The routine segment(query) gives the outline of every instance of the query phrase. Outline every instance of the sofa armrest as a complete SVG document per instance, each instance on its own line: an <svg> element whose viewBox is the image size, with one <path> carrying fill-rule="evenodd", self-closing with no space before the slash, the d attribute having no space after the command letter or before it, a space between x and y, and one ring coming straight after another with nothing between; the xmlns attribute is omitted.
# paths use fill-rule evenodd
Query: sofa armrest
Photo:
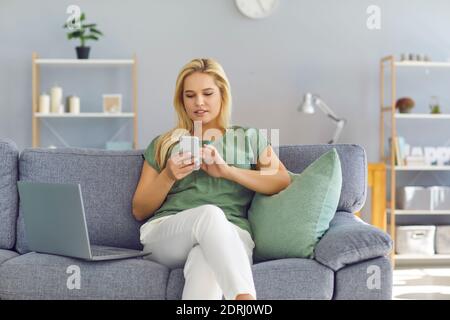
<svg viewBox="0 0 450 320"><path fill-rule="evenodd" d="M383 231L364 222L353 214L342 211L338 211L333 219L330 223L330 228L316 245L314 253L314 259L335 271L340 269L347 265L374 258L387 255L392 249L392 241L389 235Z"/></svg>

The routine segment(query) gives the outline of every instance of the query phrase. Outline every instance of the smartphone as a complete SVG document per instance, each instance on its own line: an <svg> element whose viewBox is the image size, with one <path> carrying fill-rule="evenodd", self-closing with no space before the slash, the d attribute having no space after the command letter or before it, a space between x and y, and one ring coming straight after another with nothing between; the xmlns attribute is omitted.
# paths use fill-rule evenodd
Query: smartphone
<svg viewBox="0 0 450 320"><path fill-rule="evenodd" d="M195 136L181 136L180 139L180 152L190 152L194 158L194 170L199 170L200 168L200 153L199 142L199 138Z"/></svg>

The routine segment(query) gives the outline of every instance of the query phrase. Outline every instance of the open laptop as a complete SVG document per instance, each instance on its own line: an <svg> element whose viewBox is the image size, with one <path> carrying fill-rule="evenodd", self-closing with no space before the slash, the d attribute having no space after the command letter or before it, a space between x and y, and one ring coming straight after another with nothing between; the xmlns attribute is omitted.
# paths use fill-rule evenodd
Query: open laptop
<svg viewBox="0 0 450 320"><path fill-rule="evenodd" d="M18 181L18 186L28 245L31 251L67 256L94 261L121 259L148 255L151 253L130 249L100 246L94 246L90 244L80 184L61 184Z"/></svg>

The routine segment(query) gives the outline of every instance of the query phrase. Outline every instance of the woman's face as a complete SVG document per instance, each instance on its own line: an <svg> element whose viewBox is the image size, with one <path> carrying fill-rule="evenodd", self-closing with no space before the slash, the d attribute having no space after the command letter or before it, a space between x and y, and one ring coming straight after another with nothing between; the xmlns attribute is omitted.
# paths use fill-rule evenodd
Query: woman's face
<svg viewBox="0 0 450 320"><path fill-rule="evenodd" d="M201 121L203 126L214 127L217 125L216 120L221 110L221 94L220 90L215 83L213 77L205 73L196 72L184 78L183 101L187 114L192 121Z"/></svg>

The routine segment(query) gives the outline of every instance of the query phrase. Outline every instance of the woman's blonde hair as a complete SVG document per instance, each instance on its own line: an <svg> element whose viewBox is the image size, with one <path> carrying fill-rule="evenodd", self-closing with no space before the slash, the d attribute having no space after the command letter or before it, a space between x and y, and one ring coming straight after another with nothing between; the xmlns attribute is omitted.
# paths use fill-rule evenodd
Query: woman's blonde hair
<svg viewBox="0 0 450 320"><path fill-rule="evenodd" d="M159 137L156 142L155 153L155 159L158 165L161 170L165 167L169 150L179 139L183 135L194 132L194 126L193 122L189 117L185 109L183 101L184 82L186 77L196 72L208 74L213 77L215 83L219 89L221 94L221 106L217 121L220 129L225 130L229 127L229 123L231 115L231 95L229 82L225 73L221 65L213 59L208 58L202 59L195 59L186 64L179 73L176 83L175 92L173 102L174 107L177 114L178 121L177 126Z"/></svg>

